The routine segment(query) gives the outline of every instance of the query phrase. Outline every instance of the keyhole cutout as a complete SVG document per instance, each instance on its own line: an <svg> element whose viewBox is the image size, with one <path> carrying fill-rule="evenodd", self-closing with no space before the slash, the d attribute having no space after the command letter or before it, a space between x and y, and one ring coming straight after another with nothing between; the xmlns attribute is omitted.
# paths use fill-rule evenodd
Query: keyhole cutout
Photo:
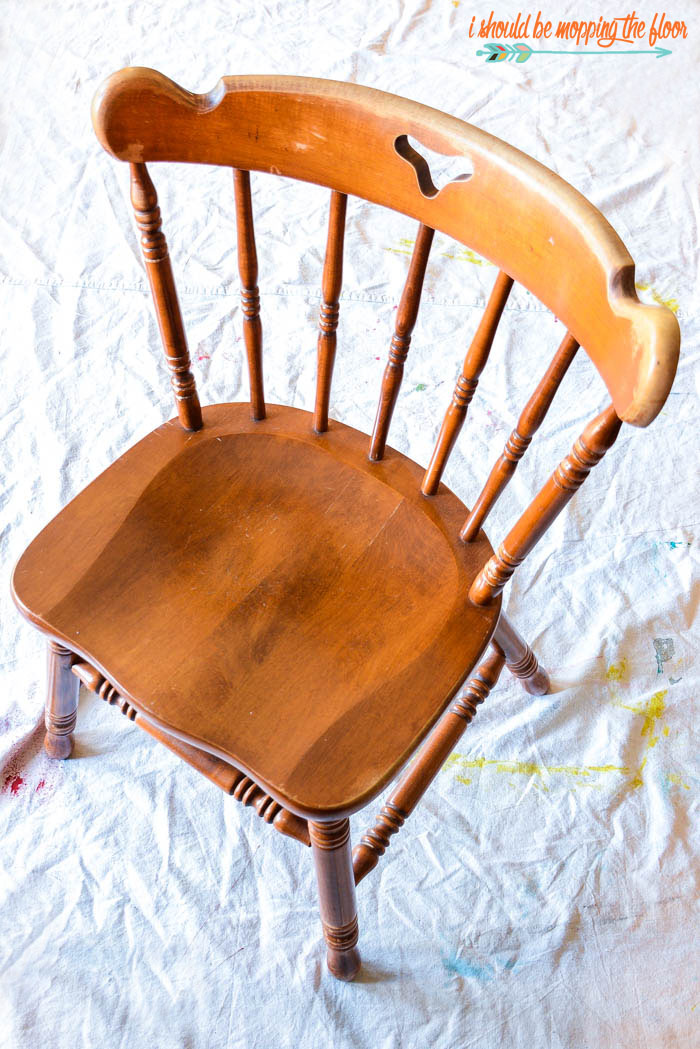
<svg viewBox="0 0 700 1049"><path fill-rule="evenodd" d="M448 183L469 181L473 174L473 167L468 157L453 155L446 155L435 151L407 135L400 135L395 140L394 147L397 153L414 168L421 192L425 197L434 198Z"/></svg>

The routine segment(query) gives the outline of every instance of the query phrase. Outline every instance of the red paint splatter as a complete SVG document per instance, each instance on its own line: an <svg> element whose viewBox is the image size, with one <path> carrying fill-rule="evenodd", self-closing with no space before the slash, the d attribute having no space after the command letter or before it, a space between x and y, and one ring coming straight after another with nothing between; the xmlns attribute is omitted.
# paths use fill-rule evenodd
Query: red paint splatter
<svg viewBox="0 0 700 1049"><path fill-rule="evenodd" d="M374 358L378 361L380 360L380 357L378 356Z"/></svg>
<svg viewBox="0 0 700 1049"><path fill-rule="evenodd" d="M44 778L42 778L37 784L35 790L36 793L38 793L46 786L46 782Z"/></svg>
<svg viewBox="0 0 700 1049"><path fill-rule="evenodd" d="M198 356L198 360L200 361L208 359L211 359L210 355L203 354Z"/></svg>
<svg viewBox="0 0 700 1049"><path fill-rule="evenodd" d="M8 792L15 796L17 796L21 787L24 783L24 779L18 775L13 776L10 773L5 779L2 790L4 794Z"/></svg>

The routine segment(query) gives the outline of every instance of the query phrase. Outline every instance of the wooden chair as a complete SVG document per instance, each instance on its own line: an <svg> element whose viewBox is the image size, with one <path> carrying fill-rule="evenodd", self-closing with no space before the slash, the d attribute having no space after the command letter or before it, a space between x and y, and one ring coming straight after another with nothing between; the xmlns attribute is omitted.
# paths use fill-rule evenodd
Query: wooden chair
<svg viewBox="0 0 700 1049"><path fill-rule="evenodd" d="M95 96L92 121L103 148L130 166L132 200L178 414L132 448L74 499L33 541L14 570L13 593L20 611L49 638L46 750L61 759L71 754L80 681L272 825L313 849L330 971L349 980L359 969L355 885L374 867L427 788L506 665L532 693L546 693L549 678L501 610L501 590L612 443L623 422L646 427L661 409L673 380L680 343L673 313L637 301L632 257L602 215L575 190L535 161L481 130L416 103L355 85L301 78L244 76L223 79L209 95L191 94L152 70L131 67L110 77ZM155 191L146 163L166 160L232 167L250 402L200 407ZM257 267L249 173L253 169L316 183L331 190L323 284L314 414L265 402ZM372 438L329 418L348 194L417 219L419 226L391 341ZM387 444L435 229L473 248L500 268L488 304L465 359L426 471ZM446 461L461 431L513 282L518 280L550 308L568 330L470 511L440 482ZM495 551L481 528L539 427L579 345L585 347L612 399L590 423ZM351 854L348 817L374 799L415 754L375 820ZM463 171L438 191L426 155L463 158Z"/></svg>

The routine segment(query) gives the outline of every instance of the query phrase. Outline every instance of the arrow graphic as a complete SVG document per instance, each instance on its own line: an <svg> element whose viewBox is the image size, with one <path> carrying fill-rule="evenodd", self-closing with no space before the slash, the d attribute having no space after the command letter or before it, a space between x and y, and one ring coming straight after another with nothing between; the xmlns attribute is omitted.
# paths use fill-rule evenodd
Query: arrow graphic
<svg viewBox="0 0 700 1049"><path fill-rule="evenodd" d="M480 50L476 52L477 56L486 56L486 62L498 62L515 60L516 64L526 62L533 54L603 55L613 54L618 55L642 54L649 55L654 55L659 58L672 54L671 51L658 46L650 50L605 49L597 50L547 50L533 49L527 43L504 44L489 42L483 46L488 50Z"/></svg>

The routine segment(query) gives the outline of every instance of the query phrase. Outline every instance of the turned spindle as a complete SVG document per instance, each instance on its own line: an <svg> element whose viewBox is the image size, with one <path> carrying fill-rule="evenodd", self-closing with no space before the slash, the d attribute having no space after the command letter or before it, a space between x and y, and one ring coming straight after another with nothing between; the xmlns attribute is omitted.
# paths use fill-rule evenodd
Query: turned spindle
<svg viewBox="0 0 700 1049"><path fill-rule="evenodd" d="M390 843L391 837L398 832L454 749L466 728L476 713L477 706L485 700L497 682L505 661L504 653L493 645L467 682L464 692L456 698L423 744L417 755L392 792L380 811L374 825L363 835L353 852L353 863L356 884L360 882L376 865Z"/></svg>
<svg viewBox="0 0 700 1049"><path fill-rule="evenodd" d="M334 190L331 194L327 242L322 281L322 303L320 311L317 351L317 383L313 426L317 433L322 433L328 430L328 415L331 384L336 352L339 311L339 298L342 285L343 254L347 196Z"/></svg>
<svg viewBox="0 0 700 1049"><path fill-rule="evenodd" d="M497 277L484 313L468 351L449 406L445 415L431 460L425 474L421 489L424 495L430 496L436 493L445 467L464 423L481 374L488 359L497 328L514 281L502 270Z"/></svg>
<svg viewBox="0 0 700 1049"><path fill-rule="evenodd" d="M600 461L614 442L621 427L621 422L611 405L588 424L568 455L563 459L549 479L476 578L470 590L470 598L476 605L490 604L502 590L515 571L583 483L593 467Z"/></svg>
<svg viewBox="0 0 700 1049"><path fill-rule="evenodd" d="M79 683L71 673L72 654L68 649L53 641L48 641L47 696L45 706L45 723L46 731L44 746L49 757L56 759L64 759L69 757L73 748L73 732L76 726L79 689Z"/></svg>
<svg viewBox="0 0 700 1049"><path fill-rule="evenodd" d="M533 695L544 695L549 691L550 685L549 677L545 669L540 665L534 652L502 613L494 635L494 643L505 655L506 666L511 673L520 680L526 691Z"/></svg>
<svg viewBox="0 0 700 1049"><path fill-rule="evenodd" d="M360 956L356 946L358 939L358 926L355 895L355 885L350 844L350 831L348 818L327 822L309 821L308 825L317 877L320 911L324 936L327 947L327 962L330 972L337 978L347 981L353 980L360 967Z"/></svg>
<svg viewBox="0 0 700 1049"><path fill-rule="evenodd" d="M470 513L460 534L463 541L470 542L474 540L491 510L511 479L538 429L543 421L562 380L575 356L580 344L567 332L541 381L521 414L517 424L507 440L504 451L494 466L483 489Z"/></svg>
<svg viewBox="0 0 700 1049"><path fill-rule="evenodd" d="M251 413L254 420L260 421L266 417L262 369L262 327L260 317L260 301L258 285L258 264L254 230L250 182L250 173L246 170L234 169L234 187L237 229L237 251L243 318L243 330L249 373Z"/></svg>
<svg viewBox="0 0 700 1049"><path fill-rule="evenodd" d="M194 377L192 373L189 353L166 240L161 227L161 215L156 192L145 164L131 162L131 200L137 224L141 234L141 247L156 312L157 320L168 367L171 373L171 385L174 393L179 418L184 428L195 431L202 427L202 415Z"/></svg>
<svg viewBox="0 0 700 1049"><path fill-rule="evenodd" d="M422 223L419 228L410 263L407 277L398 308L394 333L391 340L388 361L384 372L379 402L371 441L369 458L375 462L383 458L391 420L403 377L404 367L418 313L422 289L434 230Z"/></svg>

